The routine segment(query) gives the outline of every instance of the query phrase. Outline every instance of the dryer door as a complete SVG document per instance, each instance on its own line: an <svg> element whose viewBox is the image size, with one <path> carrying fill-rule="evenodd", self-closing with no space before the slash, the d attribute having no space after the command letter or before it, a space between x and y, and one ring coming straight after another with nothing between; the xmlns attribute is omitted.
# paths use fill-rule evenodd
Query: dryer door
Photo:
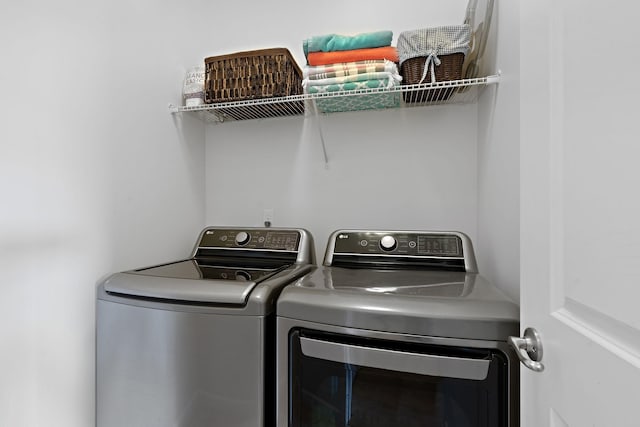
<svg viewBox="0 0 640 427"><path fill-rule="evenodd" d="M318 425L337 427L380 426L440 426L505 427L509 425L508 392L508 361L505 355L496 350L449 347L421 344L383 341L304 330L296 330L290 334L290 427L308 427Z"/></svg>

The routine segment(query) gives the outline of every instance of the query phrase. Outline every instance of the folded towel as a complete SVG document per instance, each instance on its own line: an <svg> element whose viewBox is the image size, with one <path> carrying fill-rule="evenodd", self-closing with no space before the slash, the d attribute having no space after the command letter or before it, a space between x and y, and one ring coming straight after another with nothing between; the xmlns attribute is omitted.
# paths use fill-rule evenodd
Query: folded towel
<svg viewBox="0 0 640 427"><path fill-rule="evenodd" d="M396 64L387 60L371 60L364 61L344 63L315 66L306 66L303 70L303 78L313 79L315 80L319 79L352 75L375 72L398 72Z"/></svg>
<svg viewBox="0 0 640 427"><path fill-rule="evenodd" d="M344 51L328 52L310 52L308 55L308 64L312 66L352 62L366 60L378 60L385 59L394 62L398 62L398 53L396 48L392 46L383 47L364 49L357 49Z"/></svg>
<svg viewBox="0 0 640 427"><path fill-rule="evenodd" d="M388 88L388 82L384 80L374 81L369 81L339 85L316 86L309 88L312 93L317 93L314 103L317 107L318 112L329 113L336 112L392 108L396 108L400 106L401 97L400 92L394 91L386 91L368 90L366 89L384 88ZM397 88L400 84L391 78L392 85ZM338 92L337 96L330 96L330 93ZM343 91L349 96L341 96ZM358 91L352 94L348 91Z"/></svg>
<svg viewBox="0 0 640 427"><path fill-rule="evenodd" d="M391 45L393 35L392 31L376 31L378 32L363 33L352 36L339 35L335 34L330 34L312 37L303 41L303 49L306 57L311 52L324 52L343 51L357 49L382 47Z"/></svg>
<svg viewBox="0 0 640 427"><path fill-rule="evenodd" d="M303 87L320 86L349 83L350 82L358 82L372 80L385 80L389 81L394 80L399 82L403 79L398 73L384 72L377 72L358 74L346 76L325 78L316 80L310 79L305 79L301 82Z"/></svg>
<svg viewBox="0 0 640 427"><path fill-rule="evenodd" d="M391 78L389 79L379 79L356 82L351 82L340 84L335 84L315 86L310 86L305 88L305 92L311 94L332 93L330 92L350 91L383 88L389 88L400 85L395 79Z"/></svg>

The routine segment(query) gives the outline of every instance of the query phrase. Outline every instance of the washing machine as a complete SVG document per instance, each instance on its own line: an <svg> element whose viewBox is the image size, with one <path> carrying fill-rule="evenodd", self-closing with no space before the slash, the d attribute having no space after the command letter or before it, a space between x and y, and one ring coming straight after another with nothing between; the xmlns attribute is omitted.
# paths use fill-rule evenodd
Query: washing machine
<svg viewBox="0 0 640 427"><path fill-rule="evenodd" d="M278 373L277 418L279 427L375 427L379 426L486 427L514 427L519 425L519 368L517 356L507 343L508 337L519 334L519 307L479 273L471 240L462 232L423 231L340 230L330 236L322 267L285 287L277 301L277 359Z"/></svg>
<svg viewBox="0 0 640 427"><path fill-rule="evenodd" d="M155 427L194 426L262 427L275 425L275 301L282 288L314 268L314 247L311 234L303 229L208 227L201 232L192 253L184 260L113 274L99 285L97 294L96 345L96 426L101 427Z"/></svg>

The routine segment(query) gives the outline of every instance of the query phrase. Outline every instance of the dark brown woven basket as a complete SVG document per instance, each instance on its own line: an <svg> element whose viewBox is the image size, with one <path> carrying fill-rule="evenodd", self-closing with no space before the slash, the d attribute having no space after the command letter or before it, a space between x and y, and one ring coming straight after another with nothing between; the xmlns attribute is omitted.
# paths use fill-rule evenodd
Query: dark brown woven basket
<svg viewBox="0 0 640 427"><path fill-rule="evenodd" d="M465 56L462 52L453 54L437 56L441 62L439 66L435 66L435 72L436 82L440 82L454 80L458 80L462 78L462 67ZM438 88L421 91L409 92L403 92L404 101L413 103L420 102L430 102L447 100L454 92L456 88ZM426 57L417 57L406 60L402 63L400 72L403 78L402 83L404 85L418 84L422 78L425 62L428 58ZM423 83L428 83L432 80L428 71L427 77Z"/></svg>
<svg viewBox="0 0 640 427"><path fill-rule="evenodd" d="M287 48L274 48L242 52L226 55L205 58L205 103L215 103L295 95L302 94L302 72Z"/></svg>

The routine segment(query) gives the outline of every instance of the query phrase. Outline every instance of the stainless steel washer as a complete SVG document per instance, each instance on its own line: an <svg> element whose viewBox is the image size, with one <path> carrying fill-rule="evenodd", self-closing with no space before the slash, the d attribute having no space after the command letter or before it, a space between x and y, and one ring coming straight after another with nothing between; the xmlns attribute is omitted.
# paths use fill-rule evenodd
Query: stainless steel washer
<svg viewBox="0 0 640 427"><path fill-rule="evenodd" d="M334 427L417 426L513 427L518 425L518 360L507 344L508 337L519 332L519 307L478 274L472 243L465 234L456 232L340 230L330 235L323 267L284 288L277 303L278 358L278 381L277 414L279 427Z"/></svg>
<svg viewBox="0 0 640 427"><path fill-rule="evenodd" d="M272 426L275 418L275 301L282 287L312 270L314 261L312 236L304 229L210 227L202 231L190 259L114 274L99 285L97 299L96 421L98 427L146 426L214 426L255 427Z"/></svg>

